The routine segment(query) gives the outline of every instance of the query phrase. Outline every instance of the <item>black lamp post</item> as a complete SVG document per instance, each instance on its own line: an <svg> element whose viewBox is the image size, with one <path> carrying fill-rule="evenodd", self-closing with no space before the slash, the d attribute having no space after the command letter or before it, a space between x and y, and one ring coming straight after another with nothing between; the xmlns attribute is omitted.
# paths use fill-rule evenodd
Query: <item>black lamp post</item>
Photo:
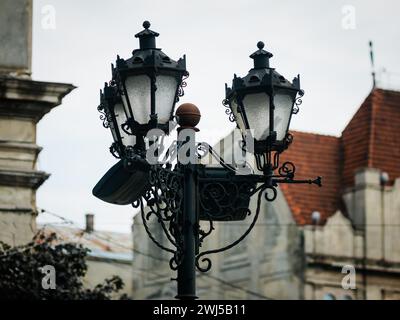
<svg viewBox="0 0 400 320"><path fill-rule="evenodd" d="M183 93L184 81L188 74L185 67L185 57L175 62L155 46L156 32L149 30L150 23L146 21L142 24L146 29L136 35L140 41L140 48L133 51L131 59L125 60L117 57L116 67L112 66L112 79L100 94L101 98L99 109L104 126L110 128L114 141L110 149L112 154L123 161L126 174L134 170L144 172L147 179L140 187L132 188L132 193L137 195L132 205L140 208L145 229L152 241L160 248L172 254L170 268L177 271L178 292L177 299L196 299L195 271L206 272L211 268L211 261L207 255L228 250L243 240L250 232L256 223L260 210L261 197L264 193L266 201L274 201L277 195L276 187L280 183L304 183L321 185L321 177L311 180L294 180L295 166L292 162L279 163L279 156L290 144L292 137L288 132L292 113L297 113L302 93L298 76L291 83L268 65L272 54L264 50L264 44L259 42L257 51L250 56L254 61L254 67L243 79L235 75L231 88L226 87L225 107L231 121L235 121L243 136L243 141L254 141L254 149L250 150L248 145L242 144L242 148L255 154L259 174L241 175L236 164L227 164L206 142L196 143L195 138L196 126L200 120L200 111L194 104L185 103L177 109L175 117L179 125L176 153L169 148L163 160L155 163L148 161L149 144L144 143L150 130L156 128L168 135L171 130L175 104ZM214 231L214 221L228 221L243 220L252 215L248 229L234 242L217 249L201 251L202 241ZM147 223L153 217L159 222L169 243L165 245L153 236ZM210 153L220 164L219 168L200 164L200 159ZM249 208L250 197L258 193L255 214ZM208 221L208 228L204 231L200 226L200 220ZM174 167L171 162L177 157L177 163Z"/></svg>

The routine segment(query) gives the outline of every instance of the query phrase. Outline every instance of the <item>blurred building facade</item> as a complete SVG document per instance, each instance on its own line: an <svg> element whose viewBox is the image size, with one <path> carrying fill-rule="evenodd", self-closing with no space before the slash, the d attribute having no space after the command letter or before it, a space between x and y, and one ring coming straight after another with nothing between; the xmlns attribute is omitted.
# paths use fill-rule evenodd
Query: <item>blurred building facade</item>
<svg viewBox="0 0 400 320"><path fill-rule="evenodd" d="M315 210L320 210L322 219L317 225L307 227L305 231L307 266L305 277L305 298L310 299L330 298L335 299L400 299L400 249L398 245L400 236L400 92L380 89L374 89L366 99L338 139L336 152L340 155L340 160L335 167L336 158L327 158L321 154L325 162L324 166L335 168L332 173L336 172L340 179L332 182L331 188L340 192L332 192L331 207L318 206ZM355 271L355 285L352 290L345 290L342 286L343 276L349 280L352 266ZM304 209L293 204L299 210L298 215L304 216ZM300 193L293 190L287 193L295 194L300 198ZM310 223L310 217L306 216L306 223ZM307 162L312 164L312 158Z"/></svg>
<svg viewBox="0 0 400 320"><path fill-rule="evenodd" d="M263 203L260 216L256 226L245 241L233 249L210 257L214 263L212 269L206 274L198 274L198 295L203 299L400 299L400 248L396 245L400 239L400 92L374 88L339 137L293 131L294 140L290 148L282 154L282 161L293 161L296 165L296 178L303 179L319 175L323 176L323 188L307 185L281 185L277 199L272 203ZM133 296L137 298L173 298L176 293L176 282L170 280L177 275L169 270L168 256L152 243L144 230L139 214L135 219L134 240L135 252L139 251L133 262L133 270L142 270L142 275L133 280ZM236 222L227 222L219 225L205 248L217 248L237 239L244 230L244 225ZM159 225L155 223L150 227L160 240L162 235ZM355 286L345 285L353 275L350 270L353 266ZM233 148L225 141L226 156ZM255 209L254 199L250 206Z"/></svg>
<svg viewBox="0 0 400 320"><path fill-rule="evenodd" d="M43 116L61 103L63 97L73 90L74 86L70 84L35 81L31 79L32 36L32 0L1 0L0 5L0 41L2 45L0 52L0 240L12 245L17 245L30 241L36 231L36 225L35 218L37 214L36 203L36 190L49 177L48 173L37 170L37 159L42 148L36 144L37 124Z"/></svg>
<svg viewBox="0 0 400 320"><path fill-rule="evenodd" d="M129 297L132 295L132 269L131 267L133 259L132 242L132 234L96 230L94 227L94 214L86 214L86 225L85 229L80 228L73 225L66 225L53 223L38 226L43 233L49 235L56 232L57 238L57 243L69 243L81 245L85 248L89 249L86 260L88 269L83 281L84 287L93 289L97 285L103 283L105 279L109 279L114 276L118 276L124 281L124 288L115 295L117 297L124 293Z"/></svg>

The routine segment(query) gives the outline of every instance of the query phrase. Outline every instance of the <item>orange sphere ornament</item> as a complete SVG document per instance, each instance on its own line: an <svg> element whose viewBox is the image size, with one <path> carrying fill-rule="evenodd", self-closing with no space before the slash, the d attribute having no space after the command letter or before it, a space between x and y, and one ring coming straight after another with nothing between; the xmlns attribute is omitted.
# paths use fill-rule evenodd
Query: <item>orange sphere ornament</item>
<svg viewBox="0 0 400 320"><path fill-rule="evenodd" d="M184 103L177 108L175 115L176 115L176 119L180 127L180 129L193 129L197 131L196 125L199 123L201 116L200 110L197 107L197 106L191 103Z"/></svg>

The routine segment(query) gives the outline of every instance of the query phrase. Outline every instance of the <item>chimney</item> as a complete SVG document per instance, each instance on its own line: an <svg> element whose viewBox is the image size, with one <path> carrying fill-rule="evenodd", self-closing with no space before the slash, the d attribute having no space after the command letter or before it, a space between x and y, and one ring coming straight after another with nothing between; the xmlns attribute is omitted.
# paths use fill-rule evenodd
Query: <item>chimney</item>
<svg viewBox="0 0 400 320"><path fill-rule="evenodd" d="M85 215L86 219L86 227L85 231L88 233L90 233L94 231L94 214L89 213Z"/></svg>

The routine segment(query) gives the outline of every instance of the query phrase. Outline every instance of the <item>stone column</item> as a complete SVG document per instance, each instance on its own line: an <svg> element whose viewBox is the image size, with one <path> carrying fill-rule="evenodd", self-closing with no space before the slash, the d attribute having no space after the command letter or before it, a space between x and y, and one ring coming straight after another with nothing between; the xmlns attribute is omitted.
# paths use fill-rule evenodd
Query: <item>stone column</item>
<svg viewBox="0 0 400 320"><path fill-rule="evenodd" d="M0 41L2 45L0 52L0 240L12 245L17 245L30 241L36 231L35 218L37 214L36 203L36 190L50 175L36 169L36 162L41 149L36 143L36 126L45 114L61 103L63 97L76 87L70 84L34 81L30 79L31 67L32 0L0 0Z"/></svg>
<svg viewBox="0 0 400 320"><path fill-rule="evenodd" d="M361 168L356 173L355 177L356 201L355 206L357 210L361 210L365 224L363 232L364 235L362 251L362 267L364 270L361 275L362 285L364 289L363 298L367 300L382 299L379 289L370 281L372 278L370 270L376 261L383 260L382 242L384 234L382 228L382 190L380 184L380 170L372 168Z"/></svg>
<svg viewBox="0 0 400 320"><path fill-rule="evenodd" d="M0 0L0 42L2 47L0 51L0 74L5 74L22 77L30 77L31 72L32 40L32 0Z"/></svg>

